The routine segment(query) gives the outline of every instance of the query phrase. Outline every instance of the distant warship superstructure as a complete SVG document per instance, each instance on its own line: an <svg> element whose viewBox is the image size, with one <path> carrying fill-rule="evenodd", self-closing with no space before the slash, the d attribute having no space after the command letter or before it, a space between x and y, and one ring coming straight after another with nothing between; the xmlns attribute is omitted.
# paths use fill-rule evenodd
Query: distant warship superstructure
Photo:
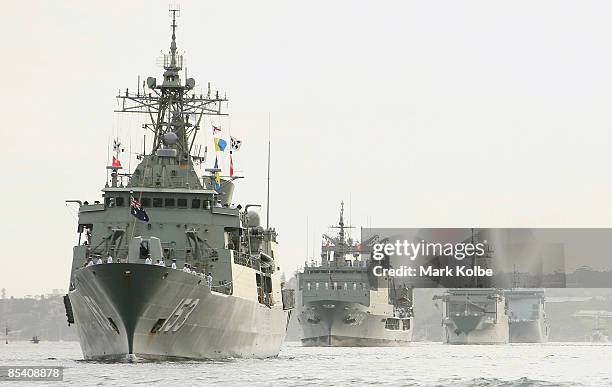
<svg viewBox="0 0 612 387"><path fill-rule="evenodd" d="M442 299L442 312L443 342L447 344L506 344L509 340L509 325L504 295L502 291L496 289L482 288L458 288L456 289L448 289L446 293L434 299Z"/></svg>
<svg viewBox="0 0 612 387"><path fill-rule="evenodd" d="M595 342L609 342L610 340L608 329L608 320L612 320L612 312L603 310L581 310L571 315L574 317L584 319L593 320L594 325L591 331L591 333L585 336L586 341Z"/></svg>
<svg viewBox="0 0 612 387"><path fill-rule="evenodd" d="M515 343L540 343L548 341L549 331L549 325L545 310L545 293L543 289L512 288L503 291L506 299L507 313L509 320L509 341Z"/></svg>
<svg viewBox="0 0 612 387"><path fill-rule="evenodd" d="M407 345L411 340L413 330L412 297L412 289L402 286L396 288L391 280L375 278L370 273L368 266L370 260L364 257L369 241L357 242L346 235L347 227L344 223L344 210L342 202L338 226L332 226L339 231L337 236L323 235L320 264L306 263L303 272L298 273L297 312L298 320L303 332L301 341L304 346L398 346Z"/></svg>
<svg viewBox="0 0 612 387"><path fill-rule="evenodd" d="M236 206L232 205L233 177L222 177L217 166L208 170L209 175L198 176L193 162L204 162L203 157L194 156L194 140L205 115L222 115L221 106L226 100L217 93L196 94L194 78L181 81L182 56L176 53L176 10L172 10L172 36L169 54L163 56L163 82L159 85L153 76L146 79L146 86L134 93L127 90L119 95L119 112L134 112L151 121L142 126L154 133L151 150L139 156L140 163L132 174L121 174L119 161L108 167L112 177L103 190L103 201L92 204L75 200L79 205L78 231L79 243L74 247L69 293L64 299L68 321L76 324L83 354L86 359L137 357L157 359L176 358L270 357L278 354L286 332L286 327L293 300L291 292L281 289L279 260L275 253L277 234L273 228L262 227L252 205ZM150 259L164 261L165 265L148 264ZM90 259L104 264L87 265ZM179 269L168 267L173 259ZM193 272L181 270L187 263ZM110 255L114 263L105 263Z"/></svg>

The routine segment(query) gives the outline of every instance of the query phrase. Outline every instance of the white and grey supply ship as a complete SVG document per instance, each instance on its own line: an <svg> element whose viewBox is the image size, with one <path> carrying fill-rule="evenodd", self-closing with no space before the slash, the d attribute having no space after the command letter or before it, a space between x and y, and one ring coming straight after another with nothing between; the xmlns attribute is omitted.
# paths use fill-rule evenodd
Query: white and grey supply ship
<svg viewBox="0 0 612 387"><path fill-rule="evenodd" d="M342 203L339 224L332 227L338 230L337 236L323 235L320 263L307 262L302 272L298 274L298 289L296 293L298 321L302 329L301 343L305 346L404 346L411 341L413 329L412 298L412 289L403 286L395 287L391 279L379 279L370 275L368 264L369 260L364 253L367 249L368 241L360 243L346 236L346 232L349 227L344 225L344 209Z"/></svg>

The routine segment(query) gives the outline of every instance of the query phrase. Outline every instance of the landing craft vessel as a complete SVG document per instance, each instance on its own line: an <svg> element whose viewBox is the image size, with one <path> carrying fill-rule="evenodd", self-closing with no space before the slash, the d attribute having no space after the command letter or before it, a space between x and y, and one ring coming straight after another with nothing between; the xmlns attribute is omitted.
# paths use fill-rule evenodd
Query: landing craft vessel
<svg viewBox="0 0 612 387"><path fill-rule="evenodd" d="M344 208L342 202L338 226L332 226L339 231L337 236L323 235L320 263L306 262L303 272L298 273L297 310L297 317L302 330L301 343L306 346L403 346L410 343L413 331L412 289L404 286L395 286L391 278L384 279L373 277L368 265L371 261L366 255L371 239L360 243L345 235L349 227L344 224Z"/></svg>
<svg viewBox="0 0 612 387"><path fill-rule="evenodd" d="M203 129L204 117L222 117L226 99L209 89L202 94L195 92L196 81L192 78L181 79L183 57L177 53L176 33L178 10L172 8L172 35L169 53L162 58L164 71L161 85L152 76L135 92L127 89L118 96L118 112L140 113L140 117L150 121L142 126L153 134L152 147L137 157L141 161L132 173L121 173L120 144L115 142L116 157L108 168L111 176L102 191L103 200L92 204L78 200L70 200L78 205L78 245L74 246L69 292L64 299L69 323L75 323L84 357L90 359L146 358L151 359L184 358L199 359L237 357L272 357L278 354L285 336L287 323L293 300L291 291L282 289L279 258L276 254L277 234L274 228L262 226L253 205L232 205L235 175L222 176L216 162L206 175L198 175L193 164L205 162L205 156L196 153L195 136ZM230 139L224 140L221 127L212 126L213 137L218 157L228 157L223 151ZM241 143L231 138L232 150L237 151Z"/></svg>

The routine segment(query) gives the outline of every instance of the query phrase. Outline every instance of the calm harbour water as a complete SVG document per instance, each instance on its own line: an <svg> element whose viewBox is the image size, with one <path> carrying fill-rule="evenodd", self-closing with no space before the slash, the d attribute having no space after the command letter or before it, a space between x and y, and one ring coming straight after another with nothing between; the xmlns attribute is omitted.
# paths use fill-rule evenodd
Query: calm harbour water
<svg viewBox="0 0 612 387"><path fill-rule="evenodd" d="M0 343L0 365L23 365L64 366L64 384L77 386L90 385L248 385L332 385L336 386L376 384L415 386L577 386L612 386L612 344L568 343L524 344L497 346L450 346L437 343L412 343L409 347L397 348L305 348L296 343L287 343L277 359L233 359L222 361L202 361L107 363L84 361L77 342L41 342L37 344L26 342L13 342L6 345ZM44 385L44 383L21 382L17 385Z"/></svg>

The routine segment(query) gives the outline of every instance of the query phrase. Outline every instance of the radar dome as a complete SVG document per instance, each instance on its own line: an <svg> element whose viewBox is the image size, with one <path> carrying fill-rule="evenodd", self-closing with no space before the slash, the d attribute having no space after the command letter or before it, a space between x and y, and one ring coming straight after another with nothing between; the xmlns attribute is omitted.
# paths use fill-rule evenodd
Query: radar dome
<svg viewBox="0 0 612 387"><path fill-rule="evenodd" d="M258 213L253 211L248 211L247 216L248 226L251 227L256 227L260 226L260 217Z"/></svg>
<svg viewBox="0 0 612 387"><path fill-rule="evenodd" d="M169 132L164 134L163 138L166 145L172 145L176 144L178 140L178 136L173 132Z"/></svg>

